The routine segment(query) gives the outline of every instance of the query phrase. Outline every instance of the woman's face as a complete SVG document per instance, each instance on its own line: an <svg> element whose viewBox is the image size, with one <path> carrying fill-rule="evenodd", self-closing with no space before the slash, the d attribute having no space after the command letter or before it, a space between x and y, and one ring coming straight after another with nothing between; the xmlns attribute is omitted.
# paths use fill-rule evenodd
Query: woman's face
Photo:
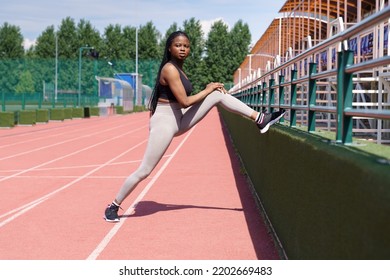
<svg viewBox="0 0 390 280"><path fill-rule="evenodd" d="M179 60L183 60L188 57L188 56L190 52L190 43L187 37L182 35L179 35L173 40L169 49L170 52L173 59L174 58Z"/></svg>

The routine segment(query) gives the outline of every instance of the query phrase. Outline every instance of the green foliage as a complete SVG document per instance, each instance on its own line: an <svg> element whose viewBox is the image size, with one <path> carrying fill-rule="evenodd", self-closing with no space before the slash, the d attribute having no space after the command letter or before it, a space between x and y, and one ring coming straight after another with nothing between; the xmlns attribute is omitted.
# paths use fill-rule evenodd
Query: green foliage
<svg viewBox="0 0 390 280"><path fill-rule="evenodd" d="M23 57L24 53L23 46L22 47L23 41L23 37L19 27L11 25L6 22L0 27L0 57L3 58L11 58L11 59Z"/></svg>
<svg viewBox="0 0 390 280"><path fill-rule="evenodd" d="M45 123L49 121L49 110L45 109L37 109L36 112L36 122L39 123Z"/></svg>
<svg viewBox="0 0 390 280"><path fill-rule="evenodd" d="M77 33L76 25L73 19L68 17L63 19L59 28L57 36L58 36L58 53L60 58L64 58L77 59L79 54L78 50L83 45L78 42L79 37Z"/></svg>
<svg viewBox="0 0 390 280"><path fill-rule="evenodd" d="M72 117L75 118L83 118L84 116L84 109L80 107L76 107L78 108L73 108L72 113Z"/></svg>
<svg viewBox="0 0 390 280"><path fill-rule="evenodd" d="M24 111L20 111L19 114L19 118L18 123L24 125L32 125L36 123L36 111L28 110Z"/></svg>
<svg viewBox="0 0 390 280"><path fill-rule="evenodd" d="M65 117L64 114L64 109L62 108L54 108L50 109L50 120L63 121Z"/></svg>
<svg viewBox="0 0 390 280"><path fill-rule="evenodd" d="M55 56L55 34L54 27L53 25L48 27L47 28L37 39L36 48L35 46L35 51L32 52L36 57L48 59L56 57Z"/></svg>
<svg viewBox="0 0 390 280"><path fill-rule="evenodd" d="M73 108L69 107L71 108L66 108L62 109L64 110L64 119L72 119L73 113Z"/></svg>
<svg viewBox="0 0 390 280"><path fill-rule="evenodd" d="M15 123L15 116L14 112L0 112L0 127L13 127Z"/></svg>
<svg viewBox="0 0 390 280"><path fill-rule="evenodd" d="M221 21L216 21L211 27L206 44L207 54L205 61L207 66L209 70L209 76L210 80L218 82L224 82L231 79L228 75L227 71L228 71L227 67L229 58L229 45L225 43L228 41L228 28L226 24ZM228 74L231 76L231 73Z"/></svg>
<svg viewBox="0 0 390 280"><path fill-rule="evenodd" d="M184 32L189 36L191 44L191 50L190 55L187 59L185 65L184 65L186 73L192 82L194 89L194 93L201 91L210 81L207 80L205 73L207 73L204 60L202 56L204 51L205 43L203 38L204 36L200 22L192 18L189 20L184 21Z"/></svg>
<svg viewBox="0 0 390 280"><path fill-rule="evenodd" d="M35 92L34 87L34 83L31 72L27 70L28 71L23 71L20 76L19 81L15 88L15 92L18 94L25 93L33 93Z"/></svg>
<svg viewBox="0 0 390 280"><path fill-rule="evenodd" d="M143 83L153 88L162 56L167 36L174 31L183 30L189 35L191 43L191 52L184 66L186 72L194 86L194 93L200 92L209 82L219 81L228 84L232 81L234 72L248 53L248 47L250 43L250 35L248 25L239 20L229 32L227 25L220 21L214 23L209 34L203 34L200 21L193 18L184 21L181 28L176 22L170 26L163 37L151 21L138 27L122 26L118 24L107 26L101 35L88 20L82 19L77 23L70 17L65 17L56 31L53 25L47 27L37 39L36 45L25 52L22 45L23 39L19 27L4 23L0 28L0 92L9 95L32 92L38 93L53 94L55 81L56 49L56 41L58 49L58 89L60 94L74 95L78 92L79 64L80 48L88 46L100 53L98 59L91 56L93 50L85 49L81 52L81 93L91 96L96 96L98 87L95 77L113 77L115 73L136 73L136 30L138 29L138 73L142 75Z"/></svg>
<svg viewBox="0 0 390 280"><path fill-rule="evenodd" d="M100 115L100 111L99 107L91 107L90 110L90 115L93 116L98 116Z"/></svg>
<svg viewBox="0 0 390 280"><path fill-rule="evenodd" d="M229 54L228 67L228 71L235 71L239 67L246 56L250 51L248 47L251 41L251 36L248 25L239 20L233 27L229 34L229 39L227 43L229 44Z"/></svg>
<svg viewBox="0 0 390 280"><path fill-rule="evenodd" d="M115 106L115 110L116 114L124 114L123 106Z"/></svg>
<svg viewBox="0 0 390 280"><path fill-rule="evenodd" d="M139 29L138 40L139 59L159 59L161 58L157 39L160 37L160 34L154 26L152 22L148 22L145 26L143 26Z"/></svg>

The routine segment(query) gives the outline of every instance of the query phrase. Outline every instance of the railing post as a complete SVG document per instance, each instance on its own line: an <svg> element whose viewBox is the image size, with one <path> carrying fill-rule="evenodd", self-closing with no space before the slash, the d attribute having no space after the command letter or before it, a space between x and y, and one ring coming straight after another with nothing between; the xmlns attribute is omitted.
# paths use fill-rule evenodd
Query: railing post
<svg viewBox="0 0 390 280"><path fill-rule="evenodd" d="M347 74L345 70L347 66L353 63L353 51L342 51L338 53L337 80L337 120L336 142L339 143L348 144L352 143L352 126L353 122L351 116L345 116L344 111L348 108L352 108L352 74Z"/></svg>
<svg viewBox="0 0 390 280"><path fill-rule="evenodd" d="M311 106L315 106L316 104L316 79L313 79L311 76L317 72L317 64L315 63L310 63L309 66L309 82L308 93L309 97L308 104L308 130L309 132L313 132L315 131L316 119L315 120L316 115L315 111L311 110L310 109Z"/></svg>
<svg viewBox="0 0 390 280"><path fill-rule="evenodd" d="M266 103L266 91L267 83L265 82L263 82L262 87L262 103L261 110L262 112Z"/></svg>
<svg viewBox="0 0 390 280"><path fill-rule="evenodd" d="M290 113L290 125L291 127L295 127L296 125L296 111L293 107L296 105L297 93L297 84L294 83L297 77L297 70L291 70L291 99L290 104L291 108Z"/></svg>
<svg viewBox="0 0 390 280"><path fill-rule="evenodd" d="M256 92L256 104L255 102L256 109L254 110L259 111L260 109L259 110L260 106L261 99L260 101L261 95L261 85L259 85L261 84L257 85Z"/></svg>
<svg viewBox="0 0 390 280"><path fill-rule="evenodd" d="M256 88L257 88L256 86L252 86L251 88L251 92L250 95L251 93L250 102L250 107L253 109L255 109L255 98Z"/></svg>
<svg viewBox="0 0 390 280"><path fill-rule="evenodd" d="M278 98L279 102L279 106L280 108L283 104L284 106L284 86L282 85L284 82L284 75L280 74L282 75L279 75L279 100ZM284 122L284 118L282 118L280 122L282 123Z"/></svg>
<svg viewBox="0 0 390 280"><path fill-rule="evenodd" d="M269 80L269 93L268 112L273 112L274 108L273 110L272 104L273 106L275 102L274 93L275 91L273 87L275 83L275 79L273 78Z"/></svg>
<svg viewBox="0 0 390 280"><path fill-rule="evenodd" d="M284 82L284 75L279 75L279 105L284 105L284 86L282 85Z"/></svg>
<svg viewBox="0 0 390 280"><path fill-rule="evenodd" d="M353 93L353 73L344 73L344 84L343 93L344 99L343 106L344 104L343 113L347 109L352 109ZM353 124L353 117L344 115L343 120L343 144L352 144ZM345 67L352 65L354 60L354 56L353 51L349 50L344 52Z"/></svg>

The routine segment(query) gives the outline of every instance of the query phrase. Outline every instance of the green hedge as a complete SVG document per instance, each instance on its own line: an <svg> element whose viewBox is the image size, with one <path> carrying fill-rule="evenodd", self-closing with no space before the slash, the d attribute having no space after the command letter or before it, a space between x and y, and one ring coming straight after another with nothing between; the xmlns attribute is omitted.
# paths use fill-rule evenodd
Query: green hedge
<svg viewBox="0 0 390 280"><path fill-rule="evenodd" d="M13 112L0 112L0 127L14 127L15 123L15 113Z"/></svg>
<svg viewBox="0 0 390 280"><path fill-rule="evenodd" d="M116 114L124 114L124 111L123 106L115 106L115 110Z"/></svg>
<svg viewBox="0 0 390 280"><path fill-rule="evenodd" d="M72 119L73 115L73 108L70 107L69 109L69 107L67 108L62 109L64 110L64 119Z"/></svg>
<svg viewBox="0 0 390 280"><path fill-rule="evenodd" d="M90 111L91 116L99 116L100 114L100 112L99 107L92 107L91 106Z"/></svg>
<svg viewBox="0 0 390 280"><path fill-rule="evenodd" d="M50 120L61 121L63 121L65 118L64 113L64 109L62 108L53 108L51 109L50 110Z"/></svg>
<svg viewBox="0 0 390 280"><path fill-rule="evenodd" d="M83 108L82 108L76 107L78 108L73 108L72 113L72 117L75 118L82 118L84 117L84 113Z"/></svg>
<svg viewBox="0 0 390 280"><path fill-rule="evenodd" d="M37 109L36 112L36 122L39 123L47 123L49 120L49 110L45 109Z"/></svg>
<svg viewBox="0 0 390 280"><path fill-rule="evenodd" d="M289 259L390 259L390 165L379 156L366 152L359 146L336 145L331 141L318 135L279 125L273 127L265 134L260 134L255 124L251 121L221 109L222 114L247 173L274 229Z"/></svg>
<svg viewBox="0 0 390 280"><path fill-rule="evenodd" d="M19 117L18 120L18 124L23 125L34 125L36 122L36 111L30 110L26 110L24 111L19 111L18 113Z"/></svg>

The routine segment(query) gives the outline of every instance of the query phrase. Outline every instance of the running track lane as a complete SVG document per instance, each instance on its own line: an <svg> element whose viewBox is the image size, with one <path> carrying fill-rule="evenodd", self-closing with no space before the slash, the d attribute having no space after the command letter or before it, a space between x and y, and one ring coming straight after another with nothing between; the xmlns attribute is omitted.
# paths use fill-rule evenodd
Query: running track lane
<svg viewBox="0 0 390 280"><path fill-rule="evenodd" d="M218 111L214 108L203 121L185 135L175 138L162 160L153 172L124 202L121 222L117 224L106 223L102 218L104 208L113 198L123 181L138 165L144 152L148 135L148 113L74 120L27 127L16 127L10 130L0 130L0 189L2 193L0 207L0 259L203 259L279 259L276 250L259 214L244 177L240 172L239 163L219 119Z"/></svg>

